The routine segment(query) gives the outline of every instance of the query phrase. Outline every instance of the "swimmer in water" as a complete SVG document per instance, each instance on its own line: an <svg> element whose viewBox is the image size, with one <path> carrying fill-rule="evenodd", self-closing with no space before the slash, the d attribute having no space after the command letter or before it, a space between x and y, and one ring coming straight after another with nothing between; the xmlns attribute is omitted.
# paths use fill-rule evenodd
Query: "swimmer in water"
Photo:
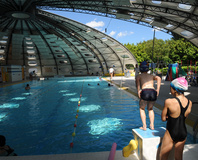
<svg viewBox="0 0 198 160"><path fill-rule="evenodd" d="M29 84L27 84L25 88L27 90L31 89L30 88Z"/></svg>

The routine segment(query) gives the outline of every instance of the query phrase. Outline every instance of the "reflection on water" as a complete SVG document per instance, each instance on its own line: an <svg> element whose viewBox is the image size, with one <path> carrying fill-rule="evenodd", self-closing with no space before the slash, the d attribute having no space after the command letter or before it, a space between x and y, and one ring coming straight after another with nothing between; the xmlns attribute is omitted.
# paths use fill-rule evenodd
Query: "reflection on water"
<svg viewBox="0 0 198 160"><path fill-rule="evenodd" d="M89 132L90 134L95 135L103 135L108 133L113 130L119 130L119 126L122 124L121 119L113 118L106 118L102 119L94 120L88 122L87 125L92 129Z"/></svg>
<svg viewBox="0 0 198 160"><path fill-rule="evenodd" d="M6 103L2 105L0 105L0 108L18 108L19 106L19 104L11 103Z"/></svg>
<svg viewBox="0 0 198 160"><path fill-rule="evenodd" d="M79 101L79 98L70 98L69 101L76 102L74 101ZM84 101L88 98L85 97L81 97L81 101Z"/></svg>
<svg viewBox="0 0 198 160"><path fill-rule="evenodd" d="M25 97L14 97L16 98L12 98L12 100L23 100L27 98Z"/></svg>
<svg viewBox="0 0 198 160"><path fill-rule="evenodd" d="M7 114L3 113L1 113L0 116L0 122L4 120L3 119L7 117Z"/></svg>
<svg viewBox="0 0 198 160"><path fill-rule="evenodd" d="M59 91L59 93L64 93L70 91L68 90L63 90Z"/></svg>
<svg viewBox="0 0 198 160"><path fill-rule="evenodd" d="M79 108L79 111L84 112L90 112L100 110L101 106L100 108L100 105L96 105L92 104L93 105L84 105Z"/></svg>
<svg viewBox="0 0 198 160"><path fill-rule="evenodd" d="M78 94L76 93L66 93L68 94L63 94L63 96L72 96Z"/></svg>
<svg viewBox="0 0 198 160"><path fill-rule="evenodd" d="M32 95L32 93L30 92L28 93L22 93L22 95L29 96L27 95Z"/></svg>
<svg viewBox="0 0 198 160"><path fill-rule="evenodd" d="M81 82L97 82L100 80L96 79L76 79L74 80L68 80L58 81L58 83L68 83L79 82L83 83Z"/></svg>

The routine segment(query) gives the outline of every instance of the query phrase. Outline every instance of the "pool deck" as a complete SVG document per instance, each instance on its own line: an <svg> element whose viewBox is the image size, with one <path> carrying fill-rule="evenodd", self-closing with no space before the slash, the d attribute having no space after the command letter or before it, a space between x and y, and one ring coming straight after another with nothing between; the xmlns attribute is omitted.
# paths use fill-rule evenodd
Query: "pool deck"
<svg viewBox="0 0 198 160"><path fill-rule="evenodd" d="M19 156L5 157L1 157L1 160L108 160L109 154L109 152L107 151L105 152L99 152L81 153L66 154L48 155L29 156ZM194 145L188 144L190 145L185 145L183 153L183 160L196 160L198 155L197 151L198 145L198 144L192 144ZM115 156L114 160L139 160L136 155L135 153L130 155L129 157L124 157L122 156L122 152L121 150L117 150L115 154ZM113 160L112 158L111 160Z"/></svg>
<svg viewBox="0 0 198 160"><path fill-rule="evenodd" d="M61 160L65 159L70 160L107 160L111 149L108 150L110 151L102 152L78 153L63 154L51 155L26 156L3 157L1 157L1 160L41 160L39 159L46 160ZM135 85L135 81L134 77L113 77L113 81L112 83L122 90L125 90L131 94L137 96L137 93ZM168 93L170 93L170 83L169 81L165 81L163 76L161 85L160 94L156 103L155 107L162 111L164 100L172 96ZM183 159L186 160L192 160L197 159L198 155L197 148L198 148L198 144L189 144L184 146ZM193 105L192 112L189 116L188 125L188 130L192 135L193 131L192 128L194 123L198 117L198 109L196 109L196 105ZM189 86L189 89L186 95L192 102L196 102L198 101L197 97L198 97L197 87L193 87ZM115 160L138 160L136 154L132 154L128 157L124 157L122 156L122 152L121 150L117 150L115 156ZM0 88L6 85L11 85L9 84L1 84ZM104 79L108 81L111 79L108 77Z"/></svg>
<svg viewBox="0 0 198 160"><path fill-rule="evenodd" d="M111 83L115 84L118 87L122 88L137 97L137 92L135 84L135 78L133 77L113 77L113 82ZM155 108L156 107L160 110L164 109L163 108L164 103L165 99L170 98L172 98L172 96L170 93L170 81L165 81L165 75L162 79L161 83L160 92L157 100L155 104ZM192 128L197 119L198 119L198 104L194 104L192 108L192 110L189 116L188 115L187 123L189 127L192 127L189 130L188 128L189 133L193 134L193 132ZM198 87L194 86L189 86L188 91L184 93L186 97L193 102L198 102ZM108 81L111 79L108 77L105 79ZM155 85L156 87L156 82Z"/></svg>

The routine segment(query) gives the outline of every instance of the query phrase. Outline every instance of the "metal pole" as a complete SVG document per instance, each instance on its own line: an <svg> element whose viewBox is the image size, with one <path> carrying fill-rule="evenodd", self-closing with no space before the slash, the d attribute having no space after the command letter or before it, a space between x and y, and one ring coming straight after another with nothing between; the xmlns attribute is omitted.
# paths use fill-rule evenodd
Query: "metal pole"
<svg viewBox="0 0 198 160"><path fill-rule="evenodd" d="M121 79L120 88L122 88L122 84L123 74L123 70L125 69L124 65L124 61L125 57L123 57L123 66L122 75Z"/></svg>
<svg viewBox="0 0 198 160"><path fill-rule="evenodd" d="M154 28L153 41L153 46L152 51L151 64L152 74L153 72L153 58L154 48L155 36L155 30Z"/></svg>

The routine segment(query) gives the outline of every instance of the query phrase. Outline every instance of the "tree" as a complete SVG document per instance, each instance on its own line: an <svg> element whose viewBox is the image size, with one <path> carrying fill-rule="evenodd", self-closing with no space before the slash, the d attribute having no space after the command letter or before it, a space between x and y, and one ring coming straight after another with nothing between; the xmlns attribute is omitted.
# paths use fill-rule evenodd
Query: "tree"
<svg viewBox="0 0 198 160"><path fill-rule="evenodd" d="M198 61L198 48L188 41L183 38L179 38L176 40L172 38L172 39L169 40L155 39L154 50L153 49L153 40L144 41L136 44L124 44L125 46L126 47L132 52L136 59L139 63L145 60L147 61L151 61L152 57L152 51L153 53L153 62L157 63L158 62L162 61L164 64L168 64L177 62L182 60L184 62L183 63L187 64L188 60L192 60L194 63L197 59Z"/></svg>

